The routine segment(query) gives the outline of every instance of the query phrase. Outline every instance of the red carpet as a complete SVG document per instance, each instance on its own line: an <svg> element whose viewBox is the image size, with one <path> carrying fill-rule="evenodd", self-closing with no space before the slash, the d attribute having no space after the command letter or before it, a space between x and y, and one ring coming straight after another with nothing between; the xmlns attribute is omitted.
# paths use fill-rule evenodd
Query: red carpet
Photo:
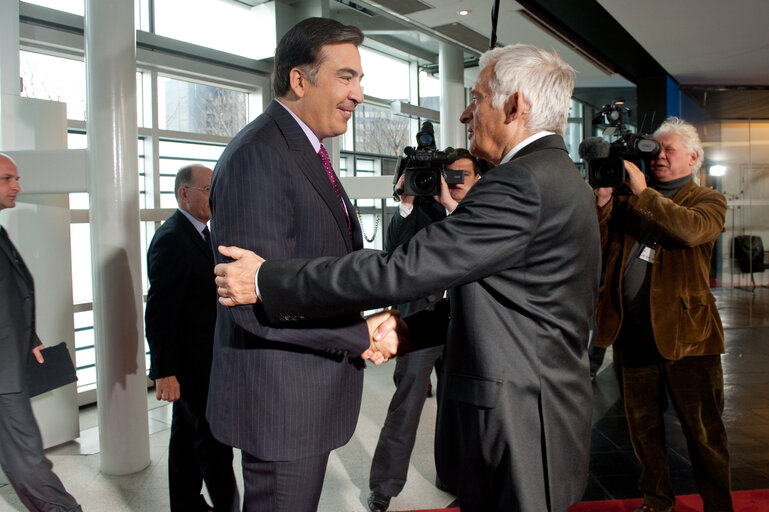
<svg viewBox="0 0 769 512"><path fill-rule="evenodd" d="M734 491L732 494L735 512L769 512L769 490L753 490L749 491ZM624 500L610 500L586 502L581 502L569 508L569 512L631 512L641 505L642 499L626 499ZM703 512L703 506L701 498L697 495L677 496L675 507L675 512ZM415 511L402 511L405 512L459 512L458 507L448 509L438 509Z"/></svg>

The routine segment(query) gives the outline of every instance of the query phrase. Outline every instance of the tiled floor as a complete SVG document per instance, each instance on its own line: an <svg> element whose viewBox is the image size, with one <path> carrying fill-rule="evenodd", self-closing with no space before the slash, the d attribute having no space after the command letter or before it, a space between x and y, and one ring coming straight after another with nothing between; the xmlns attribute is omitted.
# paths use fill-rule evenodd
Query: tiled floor
<svg viewBox="0 0 769 512"><path fill-rule="evenodd" d="M769 488L769 313L769 288L715 290L725 329L727 352L723 359L726 393L725 417L731 448L733 484L735 490ZM158 403L149 393L151 466L136 474L120 477L108 477L99 472L98 433L95 408L81 409L81 438L47 451L57 473L82 504L85 512L156 512L168 510L166 463L171 407ZM394 364L368 368L364 389L364 403L356 432L348 444L332 453L319 509L323 512L364 512L370 461L393 388L391 377ZM637 468L630 444L613 373L608 356L594 386L594 410L590 480L585 495L586 501L640 496L635 487ZM425 407L406 486L401 495L392 499L391 510L426 509L444 507L454 503L454 497L435 488L433 484L435 477L432 443L435 417L435 398L429 398ZM696 493L684 440L674 414L669 414L667 420L674 488L677 494ZM0 472L0 512L25 510Z"/></svg>
<svg viewBox="0 0 769 512"><path fill-rule="evenodd" d="M726 354L722 357L725 385L725 411L724 416L730 447L733 490L762 489L769 488L769 362L769 288L763 287L754 289L714 289L725 330ZM635 485L639 473L628 435L615 377L610 367L598 375L594 389L594 426L591 442L591 472L585 500L599 500L613 498L640 497ZM696 494L697 490L693 477L685 440L674 412L669 409L666 415L666 431L674 490L675 494Z"/></svg>

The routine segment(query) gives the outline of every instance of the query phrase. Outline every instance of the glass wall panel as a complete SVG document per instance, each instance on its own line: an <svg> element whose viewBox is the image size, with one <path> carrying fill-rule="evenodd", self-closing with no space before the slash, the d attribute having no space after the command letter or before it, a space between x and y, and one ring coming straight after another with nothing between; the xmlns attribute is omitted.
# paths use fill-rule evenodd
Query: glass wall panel
<svg viewBox="0 0 769 512"><path fill-rule="evenodd" d="M164 77L158 77L159 128L170 130L232 137L246 124L248 117L248 93Z"/></svg>
<svg viewBox="0 0 769 512"><path fill-rule="evenodd" d="M174 183L176 174L180 168L186 165L197 163L213 168L224 149L224 145L205 144L176 141L160 140L159 147L160 208L176 208L177 204L174 194Z"/></svg>
<svg viewBox="0 0 769 512"><path fill-rule="evenodd" d="M155 32L160 35L206 47L254 59L273 57L276 45L275 12L274 2L268 2L252 7L243 3L231 0L153 0L154 12Z"/></svg>
<svg viewBox="0 0 769 512"><path fill-rule="evenodd" d="M84 0L23 0L28 3L45 7L82 16L84 15Z"/></svg>
<svg viewBox="0 0 769 512"><path fill-rule="evenodd" d="M370 153L382 155L396 156L401 155L405 146L414 145L411 141L409 119L405 117L393 115L388 109L363 104L356 108L353 120L354 124L355 151L359 153Z"/></svg>
<svg viewBox="0 0 769 512"><path fill-rule="evenodd" d="M384 99L394 100L409 101L410 95L409 66L406 61L387 56L378 52L362 47L360 51L364 76L362 84L364 94Z"/></svg>
<svg viewBox="0 0 769 512"><path fill-rule="evenodd" d="M419 105L423 107L432 109L440 112L440 101L441 89L439 80L423 71L419 72Z"/></svg>
<svg viewBox="0 0 769 512"><path fill-rule="evenodd" d="M82 303L89 303L93 301L92 286L91 259L90 244L90 223L74 223L70 225L72 268L73 301L75 304Z"/></svg>
<svg viewBox="0 0 769 512"><path fill-rule="evenodd" d="M21 96L26 97L63 102L67 104L67 119L86 120L86 102L85 69L83 61L21 50L19 53L22 84Z"/></svg>

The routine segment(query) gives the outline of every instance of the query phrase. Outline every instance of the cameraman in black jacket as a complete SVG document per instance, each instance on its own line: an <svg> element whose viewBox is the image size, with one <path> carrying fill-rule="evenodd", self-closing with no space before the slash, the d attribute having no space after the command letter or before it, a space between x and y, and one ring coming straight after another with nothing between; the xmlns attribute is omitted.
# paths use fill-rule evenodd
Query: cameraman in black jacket
<svg viewBox="0 0 769 512"><path fill-rule="evenodd" d="M409 463L423 406L430 386L430 376L434 366L440 376L443 344L417 350L397 357L393 377L396 389L391 401L372 462L369 484L371 492L368 501L370 512L383 512L387 510L392 496L397 496L405 485ZM464 171L464 183L449 185L442 179L440 196L429 197L400 194L399 212L391 219L385 238L384 250L391 251L408 240L421 229L450 215L487 167L487 163L474 157L465 149L455 149L457 157L453 163L446 165L447 169ZM443 296L444 290L438 290L424 298L396 306L403 317L420 311ZM402 174L396 185L396 190L403 190L405 174ZM413 340L418 347L420 340ZM446 153L453 152L448 148Z"/></svg>

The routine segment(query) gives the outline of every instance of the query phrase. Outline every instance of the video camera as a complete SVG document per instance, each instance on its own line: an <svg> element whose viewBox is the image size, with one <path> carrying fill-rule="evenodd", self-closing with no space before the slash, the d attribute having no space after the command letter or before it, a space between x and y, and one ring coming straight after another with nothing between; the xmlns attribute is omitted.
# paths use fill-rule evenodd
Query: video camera
<svg viewBox="0 0 769 512"><path fill-rule="evenodd" d="M613 187L617 193L630 193L625 184L625 177L624 159L633 163L646 175L652 159L658 155L661 149L659 143L648 136L629 132L625 126L631 110L619 103L604 105L593 121L594 124L607 124L604 135L620 137L611 144L600 137L590 137L581 142L579 148L579 156L588 163L588 182L592 188Z"/></svg>
<svg viewBox="0 0 769 512"><path fill-rule="evenodd" d="M409 147L404 148L404 156L399 159L398 169L394 177L393 185L397 185L401 175L405 174L403 189L394 189L393 197L399 201L401 194L416 196L426 196L430 197L440 195L441 189L441 175L445 180L447 184L458 184L464 182L464 174L462 170L445 169L445 165L453 163L458 158L453 150L445 152L436 150L433 124L429 121L425 121L416 136L418 145L416 149Z"/></svg>

